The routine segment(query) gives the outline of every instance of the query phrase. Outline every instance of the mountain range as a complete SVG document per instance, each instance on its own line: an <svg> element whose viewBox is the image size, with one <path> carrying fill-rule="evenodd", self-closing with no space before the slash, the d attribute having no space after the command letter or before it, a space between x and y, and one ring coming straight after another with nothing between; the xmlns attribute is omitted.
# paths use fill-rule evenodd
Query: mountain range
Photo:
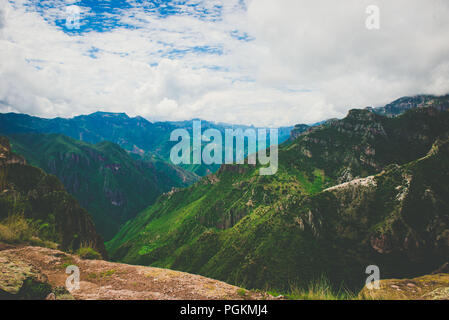
<svg viewBox="0 0 449 320"><path fill-rule="evenodd" d="M129 117L124 113L96 112L89 115L82 115L67 119L63 118L46 119L22 114L12 113L0 114L0 133L6 135L25 133L52 133L61 134L77 140L94 144L105 141L109 141L117 144L136 158L148 160L154 159L168 162L170 157L170 151L177 142L169 140L171 133L177 129L186 129L192 136L192 128L194 120L201 121L202 130L212 128L224 133L225 129L263 129L250 126L215 123L198 119L187 121L171 122L157 122L153 123L141 117ZM184 168L197 174L203 176L218 170L220 165L184 165ZM292 127L281 127L279 131L279 143L283 142L289 138Z"/></svg>
<svg viewBox="0 0 449 320"><path fill-rule="evenodd" d="M259 176L260 165L194 165L174 166L169 163L170 148L177 142L169 141L170 132L179 128L192 132L192 121L152 123L140 117L129 118L125 113L98 113L66 119L45 119L19 114L0 114L0 132L11 140L11 150L3 138L8 166L21 165L20 170L3 170L0 181L4 190L2 216L5 220L16 208L11 199L21 198L20 213L44 227L40 238L58 243L66 250L75 250L87 241L106 256L101 238L95 229L107 240L106 248L111 259L125 263L168 268L202 275L247 288L287 292L293 287L302 287L325 277L335 286L359 290L366 280L365 268L369 265L379 266L383 277L414 277L432 272L448 261L449 251L449 96L417 96L401 98L383 107L350 110L345 118L327 120L314 124L280 128L279 171L273 176ZM53 191L39 181L50 179L63 196L60 204L56 198L39 205ZM202 121L202 129L254 128ZM65 211L75 213L62 228L58 217L64 217ZM23 182L28 169L40 179Z"/></svg>
<svg viewBox="0 0 449 320"><path fill-rule="evenodd" d="M118 231L122 225L146 207L154 202L158 196L174 188L186 187L199 179L201 175L206 175L219 169L220 165L216 164L209 165L195 164L175 166L170 163L170 150L177 142L170 141L170 135L173 130L184 129L192 133L193 121L167 122L152 123L141 117L130 118L124 113L115 113L97 112L90 115L80 116L69 119L58 118L52 119L45 119L22 114L0 114L0 133L8 136L11 142L12 149L25 157L29 163L57 176L63 183L65 187L92 215L98 231L106 240L110 240ZM252 127L209 122L194 119L201 122L202 130L215 129L224 134L226 129L247 129ZM279 142L287 140L290 134L291 127L279 128ZM222 152L226 152L225 145Z"/></svg>
<svg viewBox="0 0 449 320"><path fill-rule="evenodd" d="M107 240L111 239L123 224L154 201L163 193L169 191L173 188L185 187L198 180L198 176L193 173L160 160L144 161L135 159L124 150L116 144L106 141L100 142L94 145L67 137L59 134L45 134L28 133L9 136L13 150L25 157L30 164L58 177L65 187L92 215L99 233Z"/></svg>
<svg viewBox="0 0 449 320"><path fill-rule="evenodd" d="M448 259L449 233L448 144L449 124L448 101L438 97L395 117L379 115L371 110L351 110L343 120L333 119L300 133L292 131L292 139L279 147L279 172L272 176L258 176L259 165L223 165L217 173L204 178L190 187L165 194L155 203L126 224L106 246L113 259L129 263L165 267L204 275L250 288L287 290L292 285L304 286L309 281L326 275L336 286L343 283L350 288L361 288L366 277L364 270L369 265L378 265L384 276L400 277L417 275L432 271Z"/></svg>

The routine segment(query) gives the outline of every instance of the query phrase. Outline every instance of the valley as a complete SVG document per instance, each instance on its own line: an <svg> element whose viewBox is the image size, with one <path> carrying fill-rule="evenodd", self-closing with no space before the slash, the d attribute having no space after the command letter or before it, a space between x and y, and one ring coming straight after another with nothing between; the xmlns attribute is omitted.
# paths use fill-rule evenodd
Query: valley
<svg viewBox="0 0 449 320"><path fill-rule="evenodd" d="M379 266L383 279L412 279L428 275L445 265L449 256L449 97L418 96L401 98L381 108L351 109L343 119L331 119L312 126L302 125L281 129L277 173L270 176L259 175L262 163L229 164L213 167L201 164L175 166L167 159L173 144L167 144L170 130L178 127L192 133L193 127L189 122L152 123L140 117L130 118L124 114L99 113L67 119L45 119L15 114L0 114L2 140L0 241L16 248L17 244L47 247L51 250L61 249L72 255L90 254L95 259L104 258L115 262L101 262L96 273L101 274L110 266L135 272L141 268L158 268L174 275L175 282L196 274L236 286L226 291L230 298L238 298L231 291L240 288L254 292L277 292L290 297L302 297L301 292L315 283L325 283L331 292L349 291L354 299L365 285L367 265ZM130 278L124 288L90 279L87 287L97 292L104 290L104 297L91 294L73 296L78 299L102 298L113 299L172 299L166 290L153 296L146 280L137 282L143 291L129 289ZM214 299L197 287L185 299ZM205 127L224 132L226 126L202 121ZM410 292L401 297L424 298L417 292ZM377 298L364 292L360 298ZM79 265L85 262L72 257ZM253 298L270 298L266 295Z"/></svg>
<svg viewBox="0 0 449 320"><path fill-rule="evenodd" d="M258 165L223 165L216 174L208 176L190 187L167 194L126 224L107 246L112 258L129 263L165 267L204 275L250 288L271 288L287 292L291 285L302 286L325 275L334 284L344 283L348 288L361 289L365 278L364 267L371 264L379 265L385 277L414 276L434 270L447 259L447 232L448 222L447 191L448 171L446 165L449 120L446 101L443 111L430 106L414 108L400 116L391 118L375 114L368 110L351 110L345 119L331 121L309 130L279 147L279 172L273 176L262 177L257 174ZM325 190L339 184L374 174L373 183L355 183ZM423 205L426 192L432 194L430 202ZM436 177L432 168L439 168Z"/></svg>
<svg viewBox="0 0 449 320"><path fill-rule="evenodd" d="M66 188L92 216L95 222L97 230L107 240L111 239L123 224L158 198L162 193L167 192L174 188L185 187L199 179L198 175L160 160L145 161L133 159L127 152L117 145L106 141L100 142L94 145L57 134L43 134L28 133L9 136L12 149L25 157L29 163L42 169L46 172L59 178Z"/></svg>

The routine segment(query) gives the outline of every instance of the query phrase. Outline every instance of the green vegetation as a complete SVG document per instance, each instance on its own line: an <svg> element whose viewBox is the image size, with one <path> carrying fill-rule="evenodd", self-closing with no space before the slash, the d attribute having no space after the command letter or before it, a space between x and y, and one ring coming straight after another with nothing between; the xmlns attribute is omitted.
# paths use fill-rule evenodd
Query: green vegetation
<svg viewBox="0 0 449 320"><path fill-rule="evenodd" d="M66 270L66 268L72 265L74 265L76 264L74 259L70 256L67 255L63 256L61 260L62 260L61 269Z"/></svg>
<svg viewBox="0 0 449 320"><path fill-rule="evenodd" d="M380 266L383 278L410 277L431 272L447 261L449 237L449 125L448 98L420 97L398 101L382 110L351 110L345 119L329 121L317 127L297 126L292 134L295 138L279 147L279 172L273 176L259 176L260 165L226 165L187 188L171 190L165 187L179 178L188 186L189 176L163 163L171 146L162 133L186 124L151 124L139 118L101 113L72 119L55 119L47 122L12 114L2 116L0 122L7 134L28 132L12 136L15 150L26 156L30 162L58 175L70 191L93 211L105 235L125 223L107 246L113 259L129 263L164 267L207 276L247 288L287 292L287 297L294 299L351 299L364 285L366 265ZM80 255L95 256L94 249L102 254L101 242L88 215L65 190L56 178L24 163L23 159L10 153L8 147L2 147L0 158L0 237L8 242L41 240L58 243L66 250L79 251ZM98 144L92 145L59 135L34 134L28 131L60 132ZM101 141L107 138L133 153L132 157L117 145ZM115 274L108 272L89 276L101 279ZM419 106L397 117L390 117L412 106ZM153 202L132 220L134 212ZM248 291L239 290L238 294L243 298ZM192 166L191 171L206 169ZM15 122L4 119L21 118Z"/></svg>
<svg viewBox="0 0 449 320"><path fill-rule="evenodd" d="M237 290L237 294L242 298L245 298L247 294L246 290L242 288L241 288Z"/></svg>
<svg viewBox="0 0 449 320"><path fill-rule="evenodd" d="M27 115L10 113L0 115L0 133L6 135L29 133L43 133L47 134L56 133L93 144L97 144L104 141L109 141L115 143L132 154L136 159L154 161L165 168L170 156L170 150L177 142L170 141L170 135L174 129L184 129L192 133L192 121L168 122L160 122L152 123L141 117L130 118L125 113L96 112L89 115L84 115L68 119L57 118L53 119L44 119ZM219 165L183 165L182 168L201 176L215 172L219 169ZM226 128L240 129L244 130L251 127L240 125L229 125L202 121L202 127L205 131L210 128L216 129L223 133ZM279 141L282 142L289 138L290 127L279 129Z"/></svg>
<svg viewBox="0 0 449 320"><path fill-rule="evenodd" d="M112 269L99 273L90 273L87 275L88 279L93 280L101 280L110 277L116 273L116 270Z"/></svg>
<svg viewBox="0 0 449 320"><path fill-rule="evenodd" d="M135 160L126 152L117 145L109 142L101 142L95 145L75 140L65 136L54 134L39 134L29 133L10 136L12 149L26 158L29 163L42 169L46 172L57 176L63 183L65 187L93 217L98 232L108 241L118 230L121 225L133 217L143 209L154 202L159 195L170 190L174 187L184 187L196 181L197 177L191 173L158 160L147 162Z"/></svg>
<svg viewBox="0 0 449 320"><path fill-rule="evenodd" d="M64 250L77 250L83 242L89 242L99 251L106 254L102 238L98 236L91 218L87 212L79 206L75 199L66 192L60 181L54 176L46 174L42 170L26 164L23 158L12 153L7 139L0 138L0 171L4 177L3 188L0 192L0 241L14 243L24 243L54 248L58 247Z"/></svg>
<svg viewBox="0 0 449 320"><path fill-rule="evenodd" d="M322 276L315 280L310 281L308 285L299 287L295 286L291 286L289 293L285 295L280 294L288 299L293 300L353 300L357 299L356 295L349 290L342 287L336 289L336 287L326 276ZM279 293L273 292L269 292L274 296L280 295Z"/></svg>
<svg viewBox="0 0 449 320"><path fill-rule="evenodd" d="M191 187L161 196L158 201L125 225L106 246L114 259L129 263L165 267L200 274L248 288L268 289L303 297L334 296L338 298L349 295L334 289L344 287L354 292L361 289L366 277L364 268L372 263L380 266L384 277L400 275L407 276L432 271L447 257L444 245L448 235L448 184L449 178L447 144L443 138L449 129L449 112L440 112L430 107L412 110L397 118L389 118L374 114L366 110L351 110L346 119L331 121L280 147L279 154L279 172L273 176L258 176L258 166L222 166L217 174L208 176ZM370 174L376 177L328 190L324 189ZM310 279L320 279L324 274L329 282L310 285Z"/></svg>
<svg viewBox="0 0 449 320"><path fill-rule="evenodd" d="M52 292L52 288L50 284L43 282L38 281L34 279L29 278L24 280L22 287L17 295L19 299L24 300L43 300Z"/></svg>
<svg viewBox="0 0 449 320"><path fill-rule="evenodd" d="M76 252L79 257L83 259L96 260L101 260L102 258L101 254L95 250L90 246L83 245L83 246L78 249L77 252Z"/></svg>
<svg viewBox="0 0 449 320"><path fill-rule="evenodd" d="M31 226L29 222L21 215L14 215L5 219L0 225L0 241L11 243L18 242L18 243L31 241L32 237L37 236L37 230Z"/></svg>
<svg viewBox="0 0 449 320"><path fill-rule="evenodd" d="M49 224L24 218L24 216L20 214L15 214L4 219L4 221L0 222L0 241L8 243L24 243L56 249L58 245L54 242L46 239L55 239L49 233Z"/></svg>

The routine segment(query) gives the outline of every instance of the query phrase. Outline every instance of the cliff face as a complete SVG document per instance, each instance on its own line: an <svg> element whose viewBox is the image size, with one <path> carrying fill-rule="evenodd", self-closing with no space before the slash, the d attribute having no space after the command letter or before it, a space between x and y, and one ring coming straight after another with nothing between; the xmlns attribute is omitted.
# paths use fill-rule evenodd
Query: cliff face
<svg viewBox="0 0 449 320"><path fill-rule="evenodd" d="M302 134L307 131L310 127L310 126L303 124L298 124L294 126L294 127L290 133L290 140L294 140L296 139Z"/></svg>
<svg viewBox="0 0 449 320"><path fill-rule="evenodd" d="M321 194L313 196L299 204L300 220L312 216L310 227L315 230L317 237L333 243L344 257L344 244L351 244L352 254L363 262L379 265L384 277L414 276L431 272L448 261L449 253L449 186L449 139L443 138L437 141L426 156L401 166L391 165L378 175L356 180L326 189Z"/></svg>
<svg viewBox="0 0 449 320"><path fill-rule="evenodd" d="M367 108L377 114L386 116L391 117L397 116L411 109L416 108L423 108L432 107L443 111L449 109L448 96L437 97L428 95L419 95L414 97L404 97L397 100L383 107L375 108Z"/></svg>
<svg viewBox="0 0 449 320"><path fill-rule="evenodd" d="M11 152L9 141L6 137L0 136L0 165L3 166L14 164L20 164L24 165L26 164L26 160L22 157Z"/></svg>
<svg viewBox="0 0 449 320"><path fill-rule="evenodd" d="M418 156L424 156L439 134L445 130L449 125L448 117L445 111L449 109L449 96L438 97L426 95L411 97L403 97L383 107L350 110L346 118L340 120L336 119L329 120L319 125L307 128L303 125L297 125L292 131L292 140L298 139L294 147L301 166L305 167L318 165L325 170L327 174L341 183L379 172L384 166L393 163L402 164L413 160Z"/></svg>
<svg viewBox="0 0 449 320"><path fill-rule="evenodd" d="M346 118L340 120L330 121L323 125L311 128L307 133L302 135L294 142L289 151L291 159L291 164L303 168L318 167L325 170L326 175L334 179L339 183L347 182L353 179L378 173L382 168L391 163L403 164L425 155L437 137L449 127L449 118L448 113L432 107L426 108L416 108L399 117L391 118L378 115L367 110L351 110Z"/></svg>
<svg viewBox="0 0 449 320"><path fill-rule="evenodd" d="M103 240L97 233L91 217L78 203L75 199L66 192L61 182L54 176L46 174L40 169L26 164L24 159L12 153L7 139L2 137L0 141L0 221L14 216L22 216L29 221L35 230L37 236L42 240L56 242L64 250L77 250L80 246L89 245L106 256Z"/></svg>

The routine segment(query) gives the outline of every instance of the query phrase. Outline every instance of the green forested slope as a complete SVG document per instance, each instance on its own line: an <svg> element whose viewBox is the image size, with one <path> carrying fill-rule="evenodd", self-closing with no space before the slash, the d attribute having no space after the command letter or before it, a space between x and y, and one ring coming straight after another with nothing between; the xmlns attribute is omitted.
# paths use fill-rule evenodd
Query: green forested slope
<svg viewBox="0 0 449 320"><path fill-rule="evenodd" d="M445 255L434 255L430 260L419 253L447 249L447 197L447 143L441 144L439 151L423 159L439 137L444 137L449 127L449 113L429 107L412 110L397 118L389 118L377 115L367 110L351 110L345 119L332 121L313 129L279 149L279 172L273 176L259 176L257 166L223 166L217 174L206 177L192 187L165 195L133 220L127 223L107 246L113 258L131 263L162 266L200 274L249 287L286 289L292 284L302 285L325 274L337 285L343 281L350 286L361 286L365 268L370 264L378 264L385 275L413 274L426 271L439 264ZM420 212L429 224L425 227L420 224L400 223L405 217L420 216L413 213L414 208L423 208L409 203L423 203L423 191L434 195L436 206ZM324 188L376 173L374 188L369 180L347 194L342 189L323 191ZM409 246L384 251L382 241L390 231ZM413 251L411 246L418 239L422 240L418 246L426 249L422 251ZM441 179L427 173L436 167ZM400 177L405 176L417 189L410 187ZM443 246L435 244L442 239Z"/></svg>
<svg viewBox="0 0 449 320"><path fill-rule="evenodd" d="M63 183L67 190L92 214L98 230L108 241L118 230L121 224L132 218L141 210L154 202L158 196L174 187L181 187L186 186L197 180L196 175L161 161L139 161L134 159L125 151L117 145L110 142L101 142L95 145L80 141L58 134L29 134L10 135L12 149L26 158L30 164L39 167L48 173L56 175Z"/></svg>
<svg viewBox="0 0 449 320"><path fill-rule="evenodd" d="M41 244L56 243L64 250L76 250L82 246L88 246L97 250L107 257L102 238L97 233L91 217L86 210L82 208L74 198L66 192L62 184L55 176L44 173L41 169L28 165L23 158L11 152L8 139L0 136L0 241L14 241L18 240L29 241L34 244Z"/></svg>
<svg viewBox="0 0 449 320"><path fill-rule="evenodd" d="M124 113L96 112L88 115L82 115L67 119L63 118L45 119L24 114L8 113L4 114L0 113L0 134L10 136L16 134L30 133L61 134L82 141L95 144L105 141L110 141L117 144L122 148L133 154L136 159L161 159L165 162L169 162L171 148L178 142L170 141L170 134L176 129L185 129L192 135L193 120L174 122L151 122L141 117L129 117ZM182 165L183 168L201 176L217 171L220 165L209 165L201 164L199 165ZM241 129L255 128L250 126L215 123L202 120L201 125L203 130L212 128L224 133L226 128ZM282 142L289 138L291 127L279 128L279 141Z"/></svg>

